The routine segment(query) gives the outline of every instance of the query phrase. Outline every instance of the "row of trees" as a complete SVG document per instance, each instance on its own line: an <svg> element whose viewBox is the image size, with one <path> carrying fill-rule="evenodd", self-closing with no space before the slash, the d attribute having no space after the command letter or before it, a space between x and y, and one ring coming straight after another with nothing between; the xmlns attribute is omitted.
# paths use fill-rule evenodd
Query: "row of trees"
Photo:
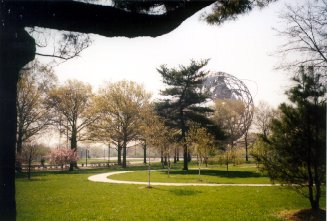
<svg viewBox="0 0 327 221"><path fill-rule="evenodd" d="M134 82L126 81L104 84L95 95L90 85L76 80L69 80L62 84L58 84L52 71L35 62L32 66L23 72L19 83L17 104L18 118L16 152L20 155L23 142L30 140L43 132L48 132L49 127L55 128L66 137L67 145L76 152L78 141L89 142L98 142L116 147L118 155L118 163L126 168L126 158L128 143L132 141L138 141L142 143L146 153L147 144L158 148L164 159L174 156L174 163L179 159L179 146L183 147L183 159L191 159L191 152L195 155L197 154L194 148L190 151L188 147L193 145L186 138L193 135L189 130L194 123L212 137L214 145L223 149L227 147L226 142L231 144L242 135L239 128L240 118L245 110L244 104L236 100L216 100L214 105L208 105L209 94L202 90L202 85L207 73L201 70L209 61L204 60L199 62L191 61L190 65L170 69L163 65L158 70L167 86L161 93L163 98L156 102L151 102L151 95L140 85ZM165 130L172 135L163 137L168 140L157 142ZM184 160L184 170L188 169L188 160ZM77 164L72 162L70 166L71 171ZM44 78L39 79L35 77L37 73ZM160 127L160 129L153 129L153 124ZM156 142L152 142L153 137L157 137ZM169 141L170 145L161 146ZM170 146L174 146L173 153Z"/></svg>

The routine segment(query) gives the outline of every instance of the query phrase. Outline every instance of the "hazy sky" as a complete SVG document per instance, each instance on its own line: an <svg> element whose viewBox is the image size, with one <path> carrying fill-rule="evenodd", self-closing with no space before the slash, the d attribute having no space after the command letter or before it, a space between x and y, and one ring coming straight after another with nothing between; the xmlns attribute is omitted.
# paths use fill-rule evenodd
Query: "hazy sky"
<svg viewBox="0 0 327 221"><path fill-rule="evenodd" d="M77 79L90 83L95 89L105 81L116 81L124 79L131 80L144 84L145 88L156 96L163 87L160 76L156 69L162 64L166 64L170 67L174 67L180 64L187 65L191 59L196 60L210 58L210 62L205 69L213 72L222 71L231 74L244 81L249 88L255 101L264 100L275 106L286 100L284 92L289 84L289 76L273 69L278 63L278 59L270 55L283 43L272 27L280 27L278 16L286 1L281 0L262 10L255 10L248 14L241 16L238 20L225 23L221 26L211 26L199 20L201 11L187 20L178 28L172 32L156 38L140 37L131 39L122 37L108 38L96 35L91 35L93 42L91 46L82 52L80 57L68 61L56 67L55 70L60 80Z"/></svg>

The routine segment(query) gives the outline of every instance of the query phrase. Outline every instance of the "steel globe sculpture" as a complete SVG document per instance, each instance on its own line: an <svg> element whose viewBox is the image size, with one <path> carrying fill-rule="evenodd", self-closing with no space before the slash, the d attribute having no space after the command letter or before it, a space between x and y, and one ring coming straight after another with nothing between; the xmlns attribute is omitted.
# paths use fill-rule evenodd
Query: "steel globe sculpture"
<svg viewBox="0 0 327 221"><path fill-rule="evenodd" d="M208 74L203 84L203 91L207 92L212 100L212 101L221 100L229 100L240 101L244 106L244 110L240 117L238 132L235 138L235 140L241 137L249 128L251 124L253 116L254 108L253 100L250 92L244 82L240 80L234 76L223 72L217 72Z"/></svg>

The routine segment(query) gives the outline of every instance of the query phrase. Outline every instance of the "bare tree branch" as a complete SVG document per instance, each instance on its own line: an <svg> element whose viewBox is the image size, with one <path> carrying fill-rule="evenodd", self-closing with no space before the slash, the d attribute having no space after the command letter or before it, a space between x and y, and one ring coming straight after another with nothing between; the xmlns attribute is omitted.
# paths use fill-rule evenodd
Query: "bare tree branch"
<svg viewBox="0 0 327 221"><path fill-rule="evenodd" d="M309 0L303 5L298 5L294 7L288 5L285 10L280 16L281 21L287 25L283 30L276 30L279 36L286 38L286 43L280 46L279 50L275 53L278 55L282 55L283 63L282 61L278 68L287 69L291 69L298 68L299 65L308 65L318 67L322 69L322 73L326 75L327 57L327 0L309 1Z"/></svg>

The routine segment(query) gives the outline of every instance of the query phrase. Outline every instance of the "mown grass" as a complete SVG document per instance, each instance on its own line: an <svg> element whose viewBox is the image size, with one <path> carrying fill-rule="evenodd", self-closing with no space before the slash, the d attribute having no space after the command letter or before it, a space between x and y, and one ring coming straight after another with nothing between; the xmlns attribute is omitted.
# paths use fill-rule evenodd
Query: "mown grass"
<svg viewBox="0 0 327 221"><path fill-rule="evenodd" d="M172 220L207 220L211 221L230 220L282 220L278 215L280 211L301 209L310 207L308 201L292 191L278 187L155 187L150 189L140 185L124 185L92 182L87 180L89 175L111 171L107 169L100 169L98 170L85 170L73 172L41 172L33 173L31 182L21 175L16 179L17 221L105 221L154 220L159 221ZM144 169L144 167L135 167L129 169ZM322 199L322 207L325 207L325 199Z"/></svg>
<svg viewBox="0 0 327 221"><path fill-rule="evenodd" d="M264 184L271 183L270 179L263 174L257 171L256 167L252 165L241 165L237 166L231 166L228 171L223 167L219 167L202 169L200 177L198 174L199 173L197 169L193 168L188 171L178 170L171 170L169 176L167 170L161 171L151 171L150 181L155 182L192 183L225 183L229 184L233 183L240 184ZM148 181L148 171L139 171L131 173L118 174L110 176L111 179L120 180L135 181L139 181L144 182Z"/></svg>

